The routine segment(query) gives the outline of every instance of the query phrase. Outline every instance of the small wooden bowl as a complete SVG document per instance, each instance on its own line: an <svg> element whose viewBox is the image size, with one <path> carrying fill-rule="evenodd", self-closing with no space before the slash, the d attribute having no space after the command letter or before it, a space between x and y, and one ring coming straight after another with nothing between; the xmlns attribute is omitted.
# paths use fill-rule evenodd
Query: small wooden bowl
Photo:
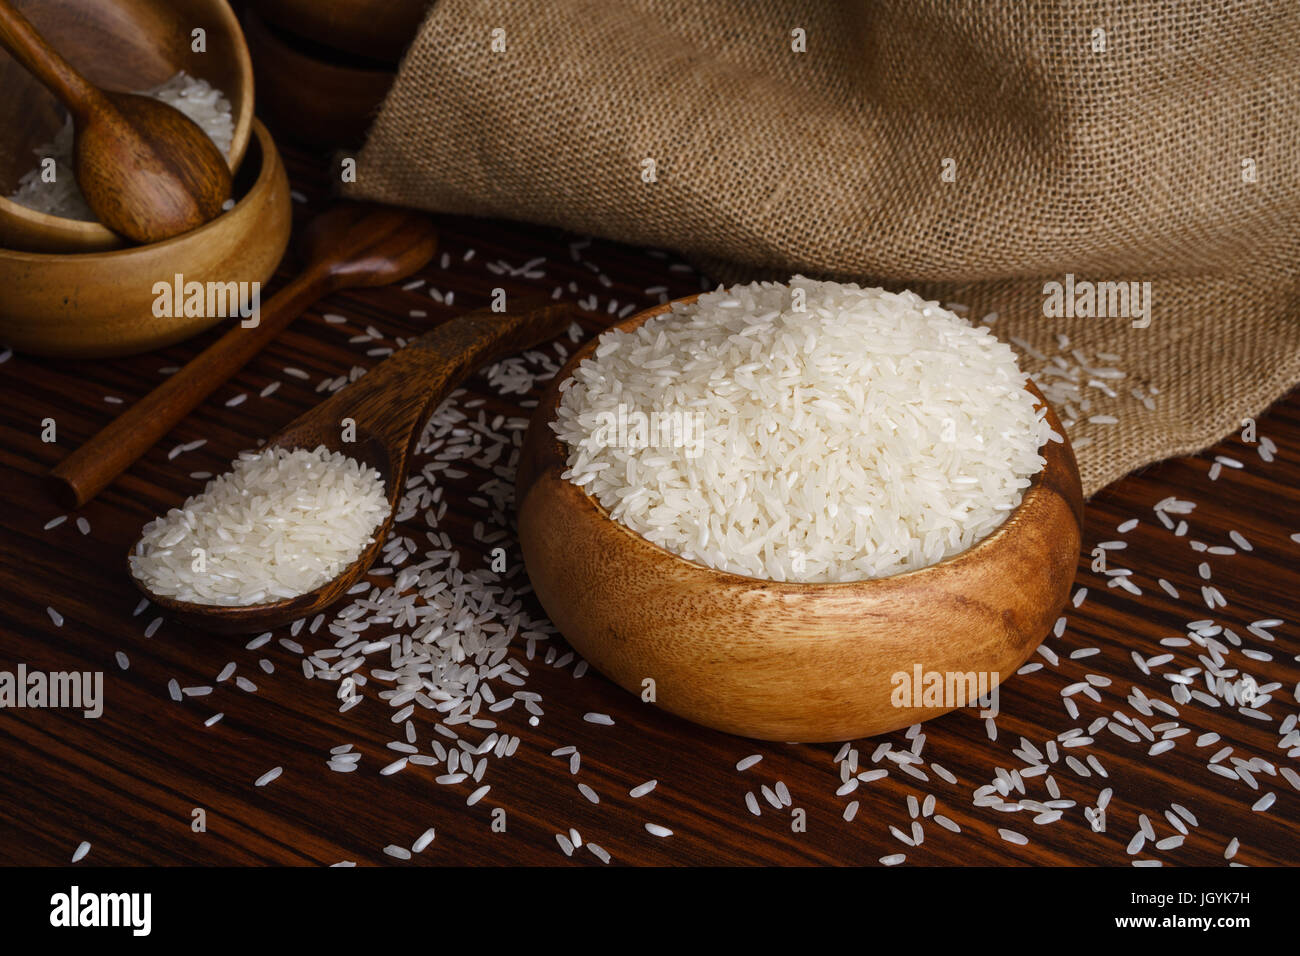
<svg viewBox="0 0 1300 956"><path fill-rule="evenodd" d="M93 358L132 354L159 348L194 335L226 319L220 316L156 317L154 284L181 274L186 282L264 282L272 275L288 244L292 217L292 204L285 169L268 131L255 120L253 146L235 180L237 204L200 228L165 241L106 252L56 255L0 249L0 340L20 351L54 357Z"/></svg>
<svg viewBox="0 0 1300 956"><path fill-rule="evenodd" d="M255 0L252 4L263 21L289 33L345 53L396 63L416 35L432 0L332 0L328 4L316 0Z"/></svg>
<svg viewBox="0 0 1300 956"><path fill-rule="evenodd" d="M245 10L244 21L258 86L260 116L280 134L314 146L341 147L360 145L396 75L394 68L368 63L361 65L324 59L260 21L252 9Z"/></svg>
<svg viewBox="0 0 1300 956"><path fill-rule="evenodd" d="M526 437L517 477L519 536L530 580L545 610L568 641L599 670L630 692L643 696L651 679L657 705L696 723L743 736L780 741L838 741L884 733L948 712L953 706L895 706L900 673L915 687L917 674L988 674L991 686L1015 672L1045 636L1066 602L1075 573L1081 536L1083 504L1077 466L1068 442L1046 444L1045 465L1005 523L976 547L930 567L882 579L829 584L778 583L714 570L667 552L611 518L595 499L562 477L567 451L552 431L562 383L595 348L595 339L574 355L541 400ZM615 327L628 330L669 309L670 302L634 316ZM1057 434L1065 433L1050 406L1047 417Z"/></svg>
<svg viewBox="0 0 1300 956"><path fill-rule="evenodd" d="M250 138L254 104L252 66L238 21L226 0L42 0L13 0L55 49L92 82L108 89L133 92L160 84L182 70L219 88L233 105L234 131L229 167L238 170ZM0 248L47 252L89 252L120 248L125 241L97 222L73 220L37 212L9 200L21 177L38 163L34 151L51 141L64 124L64 110L55 98L4 50L0 50L0 217ZM193 52L191 35L196 28L206 32L206 53Z"/></svg>

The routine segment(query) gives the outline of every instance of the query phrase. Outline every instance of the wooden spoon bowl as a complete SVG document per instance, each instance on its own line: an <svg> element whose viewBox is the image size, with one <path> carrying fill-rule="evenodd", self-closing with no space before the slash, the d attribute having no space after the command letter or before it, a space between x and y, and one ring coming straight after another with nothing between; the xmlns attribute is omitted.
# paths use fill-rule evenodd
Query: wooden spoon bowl
<svg viewBox="0 0 1300 956"><path fill-rule="evenodd" d="M384 478L389 511L370 542L342 574L313 591L296 597L255 605L236 606L200 605L154 594L132 576L132 580L141 593L168 616L188 627L214 633L245 634L274 629L325 610L338 602L373 564L390 532L402 491L401 466L394 461L381 440L371 434L358 434L356 442L344 446L337 439L338 429L323 429L318 423L296 424L262 446L311 450L323 444L329 451L339 451L378 471Z"/></svg>
<svg viewBox="0 0 1300 956"><path fill-rule="evenodd" d="M384 480L390 511L360 555L334 579L305 595L256 605L236 606L194 604L152 594L132 576L137 587L168 615L192 627L218 633L248 633L269 630L329 608L370 568L387 538L404 491L408 462L430 413L476 368L554 337L569 327L575 316L570 305L547 301L521 303L517 310L502 314L483 309L454 319L417 338L362 377L299 418L267 441L265 447L314 449L319 446L349 456L375 469ZM342 442L341 422L348 418L355 424L355 441Z"/></svg>
<svg viewBox="0 0 1300 956"><path fill-rule="evenodd" d="M58 51L91 82L108 90L134 91L157 86L182 70L219 88L232 103L234 134L228 165L233 172L239 168L253 131L253 76L250 58L239 23L226 0L23 0L11 1ZM41 252L92 252L120 248L124 240L99 223L68 219L37 212L9 200L21 177L38 163L34 151L52 140L64 123L64 112L54 95L4 50L0 50L0 213L0 248ZM192 30L204 30L206 51L193 50Z"/></svg>
<svg viewBox="0 0 1300 956"><path fill-rule="evenodd" d="M714 570L671 553L610 518L596 500L562 477L568 452L549 426L556 416L561 385L595 348L594 339L573 356L543 396L525 439L516 485L520 542L532 586L551 619L574 648L614 682L643 698L651 687L656 705L696 723L739 735L775 741L837 741L885 733L950 711L954 706L896 706L901 674L921 696L915 677L985 674L991 688L1015 672L1043 639L1066 602L1074 576L1081 537L1083 503L1077 466L1068 442L1049 442L1042 451L1046 464L1002 527L972 548L930 567L882 579L828 584L779 583ZM670 309L671 302L631 317L615 327L628 330ZM1066 434L1049 406L1047 418L1058 435Z"/></svg>

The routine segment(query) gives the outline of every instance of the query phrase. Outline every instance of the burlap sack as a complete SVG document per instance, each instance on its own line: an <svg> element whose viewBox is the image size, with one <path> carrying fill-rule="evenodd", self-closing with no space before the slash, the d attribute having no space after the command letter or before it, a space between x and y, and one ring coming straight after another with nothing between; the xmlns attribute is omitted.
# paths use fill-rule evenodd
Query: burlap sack
<svg viewBox="0 0 1300 956"><path fill-rule="evenodd" d="M418 34L360 156L353 195L448 212L523 219L683 251L723 281L806 273L902 287L970 306L973 320L997 310L996 333L1032 343L1023 361L1035 373L1054 355L1078 373L1076 348L1090 367L1119 368L1127 377L1100 380L1116 397L1085 384L1072 433L1087 494L1145 463L1202 448L1255 415L1300 378L1300 4L1249 0L1090 0L894 0L801 4L764 0L439 0ZM1048 318L1045 282L1080 282L1151 282L1150 325L1135 329L1132 317ZM654 159L656 183L643 182L644 160Z"/></svg>

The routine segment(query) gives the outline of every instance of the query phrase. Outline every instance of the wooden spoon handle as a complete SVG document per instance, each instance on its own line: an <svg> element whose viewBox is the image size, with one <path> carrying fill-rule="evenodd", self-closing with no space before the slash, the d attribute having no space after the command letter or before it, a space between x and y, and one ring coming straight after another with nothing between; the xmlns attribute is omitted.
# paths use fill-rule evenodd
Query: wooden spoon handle
<svg viewBox="0 0 1300 956"><path fill-rule="evenodd" d="M126 469L206 397L241 368L310 305L328 293L344 288L384 285L406 277L426 264L437 250L437 232L427 214L375 204L342 203L316 218L305 230L307 268L259 309L258 325L246 328L241 325L232 329L52 470L49 481L55 494L70 507L80 507Z"/></svg>
<svg viewBox="0 0 1300 956"><path fill-rule="evenodd" d="M390 448L408 452L413 433L428 415L473 371L498 359L547 341L565 331L577 317L573 305L536 299L521 305L517 311L498 313L485 308L456 318L417 338L375 368L270 439L269 443L285 447L334 446L344 419L352 419L358 428Z"/></svg>
<svg viewBox="0 0 1300 956"><path fill-rule="evenodd" d="M0 44L9 52L62 102L77 119L81 120L93 111L111 108L100 90L89 82L47 43L26 17L7 0L0 0Z"/></svg>
<svg viewBox="0 0 1300 956"><path fill-rule="evenodd" d="M237 325L56 466L49 475L56 495L69 507L81 507L147 451L209 395L232 376L326 291L326 279L319 270L309 270L285 286L261 309L259 325L248 329Z"/></svg>

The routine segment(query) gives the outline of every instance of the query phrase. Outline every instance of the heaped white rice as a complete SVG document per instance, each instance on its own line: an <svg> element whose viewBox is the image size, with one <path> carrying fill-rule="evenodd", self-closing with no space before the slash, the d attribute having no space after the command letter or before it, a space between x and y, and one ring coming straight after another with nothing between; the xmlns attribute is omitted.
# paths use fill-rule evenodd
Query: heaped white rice
<svg viewBox="0 0 1300 956"><path fill-rule="evenodd" d="M918 296L795 277L790 284L756 283L710 292L629 332L610 329L565 385L554 430L569 448L565 477L593 495L615 519L669 551L714 568L763 579L823 582L876 578L920 568L966 550L1003 524L1045 462L1037 450L1054 435L1028 391L1013 351L989 332Z"/></svg>
<svg viewBox="0 0 1300 956"><path fill-rule="evenodd" d="M74 133L70 116L53 141L35 150L39 165L23 175L10 199L20 205L45 213L75 220L94 221L96 217L86 202L76 181L72 166ZM234 124L231 104L224 94L206 81L188 75L182 71L159 86L141 92L176 108L200 126L225 156L229 157L233 141ZM43 182L40 162L47 158L55 159L55 182Z"/></svg>
<svg viewBox="0 0 1300 956"><path fill-rule="evenodd" d="M218 605L253 605L301 595L333 579L361 553L390 511L380 473L345 455L319 447L313 451L272 449L242 455L231 471L210 481L203 492L146 525L130 559L132 574L152 593L192 603ZM200 571L194 549L204 551Z"/></svg>

